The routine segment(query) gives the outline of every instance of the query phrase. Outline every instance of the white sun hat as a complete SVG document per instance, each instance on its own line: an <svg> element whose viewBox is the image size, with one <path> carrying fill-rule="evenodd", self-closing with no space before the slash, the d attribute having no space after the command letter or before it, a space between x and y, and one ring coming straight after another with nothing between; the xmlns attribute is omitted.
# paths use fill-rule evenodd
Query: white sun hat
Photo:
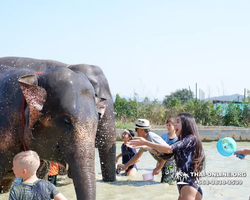
<svg viewBox="0 0 250 200"><path fill-rule="evenodd" d="M135 128L144 129L150 129L151 128L150 123L147 119L138 119L136 125L135 123Z"/></svg>

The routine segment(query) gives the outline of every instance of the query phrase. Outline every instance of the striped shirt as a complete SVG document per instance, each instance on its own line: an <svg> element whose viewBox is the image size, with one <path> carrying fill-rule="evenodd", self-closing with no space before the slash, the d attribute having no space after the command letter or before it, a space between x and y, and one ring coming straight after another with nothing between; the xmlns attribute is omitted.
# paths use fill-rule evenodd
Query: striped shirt
<svg viewBox="0 0 250 200"><path fill-rule="evenodd" d="M57 188L51 183L48 181L39 179L33 183L29 183L23 182L21 184L12 186L10 193L9 200L47 200L54 199L54 196L58 194L59 192Z"/></svg>
<svg viewBox="0 0 250 200"><path fill-rule="evenodd" d="M50 164L49 171L48 175L51 176L53 176L58 175L59 171L59 167L58 163L54 162L51 161Z"/></svg>

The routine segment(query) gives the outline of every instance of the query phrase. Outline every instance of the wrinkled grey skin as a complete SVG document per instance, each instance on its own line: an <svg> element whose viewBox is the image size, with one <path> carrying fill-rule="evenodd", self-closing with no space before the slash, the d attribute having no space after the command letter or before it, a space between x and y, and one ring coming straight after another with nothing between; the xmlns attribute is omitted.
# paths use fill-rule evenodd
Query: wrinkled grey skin
<svg viewBox="0 0 250 200"><path fill-rule="evenodd" d="M0 180L5 180L5 178L11 176L12 162L14 155L21 151L25 151L23 143L24 141L28 148L37 152L42 159L50 160L63 164L68 162L76 191L77 199L95 199L96 194L95 175L95 147L98 147L103 179L105 181L115 181L115 163L116 143L115 124L113 102L107 80L100 67L89 65L69 65L55 61L31 59L31 58L4 57L0 59L0 134ZM22 137L22 105L23 95L26 101L25 112L26 123L25 126L24 137ZM43 74L35 75L33 74L43 71Z"/></svg>

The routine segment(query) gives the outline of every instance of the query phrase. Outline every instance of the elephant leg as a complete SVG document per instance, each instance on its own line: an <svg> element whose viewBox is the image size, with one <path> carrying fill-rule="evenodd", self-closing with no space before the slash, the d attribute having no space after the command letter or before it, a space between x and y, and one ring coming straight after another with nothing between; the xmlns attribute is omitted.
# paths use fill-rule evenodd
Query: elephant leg
<svg viewBox="0 0 250 200"><path fill-rule="evenodd" d="M103 181L108 182L117 180L116 179L115 168L116 148L116 135L114 123L113 121L107 122L107 118L106 120L105 117L101 119L102 123L100 123L98 127L98 131L96 141L96 145L98 148L100 160L101 169L102 173Z"/></svg>
<svg viewBox="0 0 250 200"><path fill-rule="evenodd" d="M13 182L14 182L15 176L13 172L11 171L13 170L8 171L8 169L12 169L11 168L10 164L8 164L8 159L2 156L0 156L1 160L0 161L0 193L4 193L9 191L11 187Z"/></svg>
<svg viewBox="0 0 250 200"><path fill-rule="evenodd" d="M9 192L10 188L11 188L12 184L13 183L15 178L13 176L12 178L10 177L8 178L3 178L1 181L1 185L0 183L1 189L0 193L1 192L2 193Z"/></svg>
<svg viewBox="0 0 250 200"><path fill-rule="evenodd" d="M38 169L36 174L38 178L46 180L48 180L48 178L49 166L48 161L44 160L41 160L40 165Z"/></svg>
<svg viewBox="0 0 250 200"><path fill-rule="evenodd" d="M59 182L63 185L71 184L73 183L71 170L69 166L68 165L67 163L66 166L67 167L63 167L59 165L59 175L63 176L60 181L62 182Z"/></svg>
<svg viewBox="0 0 250 200"><path fill-rule="evenodd" d="M68 175L69 178L70 176L68 170L69 172L69 168L68 164L65 163L65 165L61 165L60 163L59 168L59 175Z"/></svg>
<svg viewBox="0 0 250 200"><path fill-rule="evenodd" d="M9 173L2 178L0 178L1 182L0 180L0 193L10 192L9 191L15 179L15 177L13 173L11 173L13 172Z"/></svg>

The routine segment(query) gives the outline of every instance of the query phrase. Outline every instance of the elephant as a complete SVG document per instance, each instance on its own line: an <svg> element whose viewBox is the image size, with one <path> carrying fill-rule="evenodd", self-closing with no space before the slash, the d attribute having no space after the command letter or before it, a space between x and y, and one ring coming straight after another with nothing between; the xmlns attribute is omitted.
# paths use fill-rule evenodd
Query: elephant
<svg viewBox="0 0 250 200"><path fill-rule="evenodd" d="M84 64L71 65L52 60L45 60L23 57L2 57L0 60L0 120L0 177L2 186L7 177L14 177L12 170L12 161L15 154L29 149L36 151L41 158L47 160L69 165L69 172L73 180L77 198L81 200L85 199L92 200L96 198L95 166L95 147L98 148L103 181L108 182L116 181L115 168L116 140L115 122L113 101L108 82L101 68L97 66Z"/></svg>

